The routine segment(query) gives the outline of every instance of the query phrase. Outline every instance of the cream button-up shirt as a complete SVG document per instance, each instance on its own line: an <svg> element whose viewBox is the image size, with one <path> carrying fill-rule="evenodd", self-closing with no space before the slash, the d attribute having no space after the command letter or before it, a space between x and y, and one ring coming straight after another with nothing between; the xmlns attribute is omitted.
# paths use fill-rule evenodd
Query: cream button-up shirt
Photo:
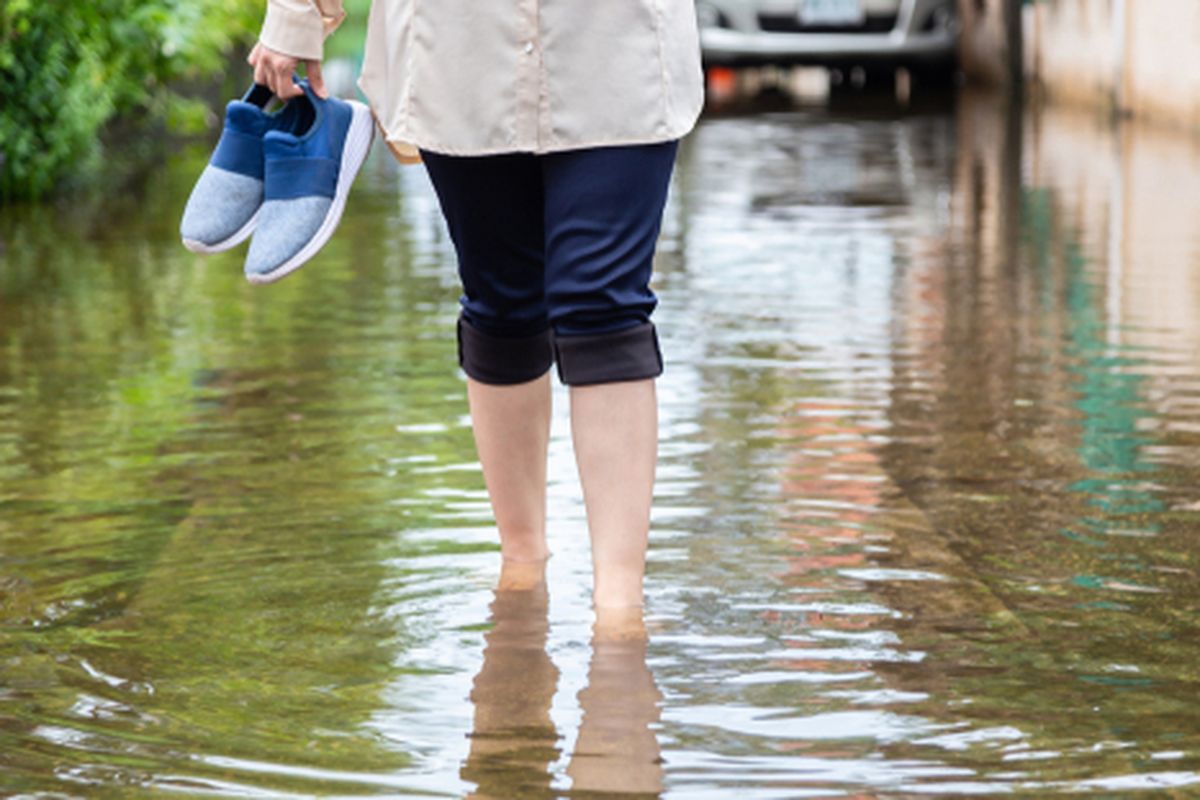
<svg viewBox="0 0 1200 800"><path fill-rule="evenodd" d="M404 160L416 156L418 147L453 155L481 155L517 151L539 153L586 147L654 142L678 138L692 129L703 105L703 82L694 0L374 0L370 11L362 72L358 81L393 152ZM260 42L273 50L302 59L321 59L323 40L345 17L341 0L269 0Z"/></svg>

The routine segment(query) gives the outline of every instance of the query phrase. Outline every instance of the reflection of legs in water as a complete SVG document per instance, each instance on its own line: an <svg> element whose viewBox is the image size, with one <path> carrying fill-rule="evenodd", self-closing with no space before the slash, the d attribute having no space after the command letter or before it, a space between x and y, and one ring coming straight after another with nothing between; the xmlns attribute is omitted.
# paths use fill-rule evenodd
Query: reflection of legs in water
<svg viewBox="0 0 1200 800"><path fill-rule="evenodd" d="M544 579L545 562L524 563L505 560L491 609L492 628L485 636L484 663L474 681L470 697L475 707L474 726L468 758L459 776L478 785L470 798L554 797L548 766L558 759L558 735L548 714L560 674L546 653L548 595Z"/></svg>
<svg viewBox="0 0 1200 800"><path fill-rule="evenodd" d="M567 772L572 779L572 792L592 792L657 794L663 791L662 767L658 742L650 726L659 720L659 703L662 697L646 664L646 635L640 608L598 609L592 640L593 652L586 688L578 694L584 717Z"/></svg>

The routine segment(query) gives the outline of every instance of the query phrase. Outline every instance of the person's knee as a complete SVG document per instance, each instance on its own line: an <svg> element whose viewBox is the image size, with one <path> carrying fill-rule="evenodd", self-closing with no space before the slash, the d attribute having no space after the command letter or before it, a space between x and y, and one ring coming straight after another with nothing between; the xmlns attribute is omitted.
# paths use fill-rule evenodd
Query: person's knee
<svg viewBox="0 0 1200 800"><path fill-rule="evenodd" d="M556 332L553 338L554 359L557 363L560 380L567 385L574 386L655 378L663 372L663 361L655 327L650 321L644 321L616 330L606 330L594 333L570 334Z"/></svg>
<svg viewBox="0 0 1200 800"><path fill-rule="evenodd" d="M631 323L616 330L603 328L587 333L555 331L548 327L528 335L500 336L482 329L468 320L465 315L459 318L457 325L458 357L461 368L472 379L492 385L509 385L522 383L542 377L556 362L560 380L566 385L575 386L653 378L663 373L664 364L654 323L634 318Z"/></svg>
<svg viewBox="0 0 1200 800"><path fill-rule="evenodd" d="M460 315L457 325L458 357L460 366L469 377L483 383L502 385L518 384L539 378L549 370L553 362L552 333L548 326L534 332L523 332L518 335L498 335L470 322L465 315Z"/></svg>

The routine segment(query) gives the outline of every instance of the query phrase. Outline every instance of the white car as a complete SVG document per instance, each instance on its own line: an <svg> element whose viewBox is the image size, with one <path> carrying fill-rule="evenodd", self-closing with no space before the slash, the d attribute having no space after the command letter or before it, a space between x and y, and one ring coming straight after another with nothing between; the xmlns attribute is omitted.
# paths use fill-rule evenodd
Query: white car
<svg viewBox="0 0 1200 800"><path fill-rule="evenodd" d="M918 74L953 73L958 29L955 0L697 0L697 12L705 65L817 65L837 68L858 66L863 68L903 66Z"/></svg>

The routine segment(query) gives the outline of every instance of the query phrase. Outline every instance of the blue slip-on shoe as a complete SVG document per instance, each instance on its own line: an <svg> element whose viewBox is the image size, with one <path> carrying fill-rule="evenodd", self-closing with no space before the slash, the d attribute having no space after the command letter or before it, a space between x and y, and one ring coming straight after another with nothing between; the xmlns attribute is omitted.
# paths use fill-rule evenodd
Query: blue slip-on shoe
<svg viewBox="0 0 1200 800"><path fill-rule="evenodd" d="M181 221L180 232L183 243L190 251L206 254L221 252L234 247L252 235L263 200L263 170L262 137L271 128L291 125L295 111L285 107L276 114L269 114L264 110L274 96L268 87L254 84L241 99L230 101L227 106L222 134L210 159L189 196Z"/></svg>
<svg viewBox="0 0 1200 800"><path fill-rule="evenodd" d="M307 81L299 81L304 94L289 101L289 106L297 106L291 130L271 130L263 137L265 197L245 264L245 274L250 283L263 284L273 282L296 270L316 254L332 235L340 220L351 185L365 159L374 135L374 124L370 110L362 103L331 98L323 100L314 94Z"/></svg>

